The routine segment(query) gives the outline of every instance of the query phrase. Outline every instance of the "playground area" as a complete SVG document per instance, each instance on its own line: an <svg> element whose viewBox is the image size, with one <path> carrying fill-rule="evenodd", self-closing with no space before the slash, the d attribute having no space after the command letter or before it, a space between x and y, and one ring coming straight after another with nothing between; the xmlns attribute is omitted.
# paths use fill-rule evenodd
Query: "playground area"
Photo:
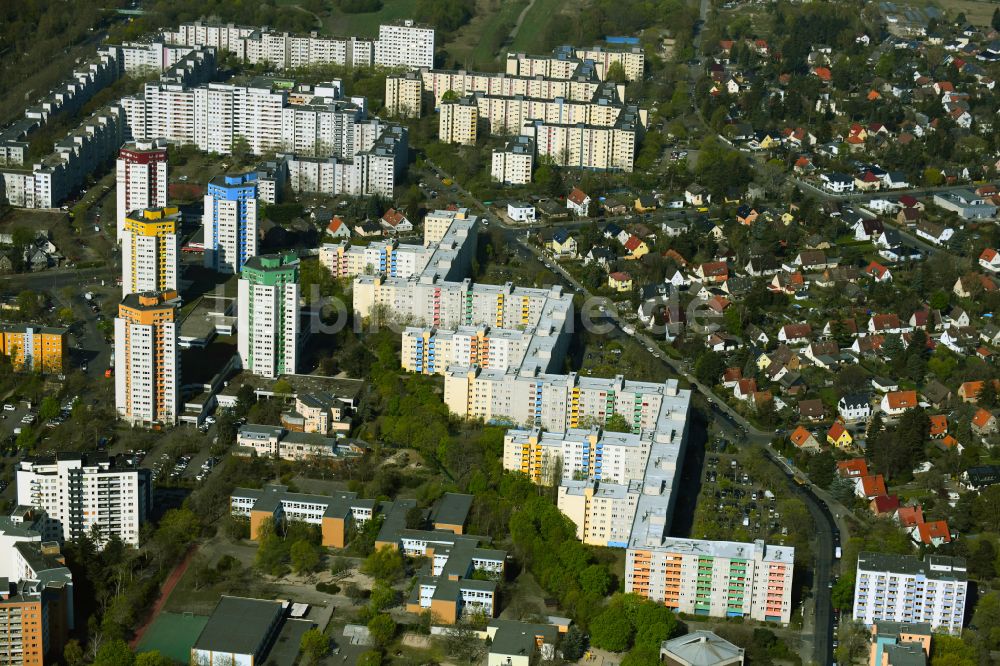
<svg viewBox="0 0 1000 666"><path fill-rule="evenodd" d="M208 617L189 613L173 613L164 611L159 614L151 625L147 628L138 645L137 652L143 652L157 650L163 655L177 662L189 664L191 648L195 642L208 621Z"/></svg>

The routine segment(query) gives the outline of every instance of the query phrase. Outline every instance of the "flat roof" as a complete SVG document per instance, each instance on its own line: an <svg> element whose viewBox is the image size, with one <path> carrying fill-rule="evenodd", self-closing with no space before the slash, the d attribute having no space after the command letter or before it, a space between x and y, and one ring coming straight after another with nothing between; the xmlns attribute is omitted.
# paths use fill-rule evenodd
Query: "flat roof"
<svg viewBox="0 0 1000 666"><path fill-rule="evenodd" d="M272 630L275 623L284 611L282 602L276 601L229 596L222 596L204 628L194 644L193 649L234 654L253 654Z"/></svg>
<svg viewBox="0 0 1000 666"><path fill-rule="evenodd" d="M432 523L440 523L450 525L464 525L474 500L472 495L453 493L448 492L441 497L432 509L430 518Z"/></svg>
<svg viewBox="0 0 1000 666"><path fill-rule="evenodd" d="M960 582L967 581L966 559L957 557L930 555L923 560L915 556L880 553L867 551L859 553L857 570L913 575L938 580L950 580Z"/></svg>

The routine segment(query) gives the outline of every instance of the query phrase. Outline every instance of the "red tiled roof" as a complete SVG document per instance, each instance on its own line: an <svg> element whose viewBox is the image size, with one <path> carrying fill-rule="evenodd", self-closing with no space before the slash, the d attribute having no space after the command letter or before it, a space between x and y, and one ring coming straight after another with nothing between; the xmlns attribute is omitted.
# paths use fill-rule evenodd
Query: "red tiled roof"
<svg viewBox="0 0 1000 666"><path fill-rule="evenodd" d="M943 520L919 523L917 528L921 542L930 546L935 539L940 539L947 543L951 541L950 531L947 522Z"/></svg>
<svg viewBox="0 0 1000 666"><path fill-rule="evenodd" d="M901 391L891 392L886 395L888 404L891 409L909 409L917 406L917 394L915 390L910 390L906 391Z"/></svg>
<svg viewBox="0 0 1000 666"><path fill-rule="evenodd" d="M625 272L612 272L609 277L613 280L620 282L630 281L631 277L629 273Z"/></svg>
<svg viewBox="0 0 1000 666"><path fill-rule="evenodd" d="M919 504L914 506L902 506L898 508L896 517L901 526L906 527L912 527L920 524L924 522L922 508Z"/></svg>
<svg viewBox="0 0 1000 666"><path fill-rule="evenodd" d="M383 221L393 227L395 227L404 220L406 219L406 216L402 213L391 207L382 217Z"/></svg>
<svg viewBox="0 0 1000 666"><path fill-rule="evenodd" d="M337 232L344 224L341 218L335 216L332 220L328 226L328 230L331 232Z"/></svg>
<svg viewBox="0 0 1000 666"><path fill-rule="evenodd" d="M948 422L947 415L941 414L930 416L930 434L932 437L945 435L948 431Z"/></svg>
<svg viewBox="0 0 1000 666"><path fill-rule="evenodd" d="M881 495L874 498L870 505L873 512L877 514L885 514L894 513L900 505L899 497L895 495Z"/></svg>
<svg viewBox="0 0 1000 666"><path fill-rule="evenodd" d="M835 421L831 426L828 432L828 437L832 438L835 441L839 439L846 431L846 429L843 424L839 421Z"/></svg>
<svg viewBox="0 0 1000 666"><path fill-rule="evenodd" d="M859 478L869 476L869 471L866 461L862 458L853 459L837 462L838 474L843 478Z"/></svg>
<svg viewBox="0 0 1000 666"><path fill-rule="evenodd" d="M577 205L582 205L587 197L586 193L580 189L575 186L568 196L568 199Z"/></svg>
<svg viewBox="0 0 1000 666"><path fill-rule="evenodd" d="M811 436L811 433L802 426L798 426L790 436L790 439L795 446L800 447L804 446Z"/></svg>
<svg viewBox="0 0 1000 666"><path fill-rule="evenodd" d="M997 257L998 253L995 249L991 248L985 248L982 252L979 258L984 261L991 262Z"/></svg>
<svg viewBox="0 0 1000 666"><path fill-rule="evenodd" d="M639 237L635 235L631 235L627 240L623 246L632 253L634 251L642 245L643 241Z"/></svg>
<svg viewBox="0 0 1000 666"><path fill-rule="evenodd" d="M878 496L887 494L884 479L882 474L865 476L860 479L861 487L865 497L870 499Z"/></svg>
<svg viewBox="0 0 1000 666"><path fill-rule="evenodd" d="M984 408L979 408L972 418L972 424L979 428L982 428L987 426L993 417L993 414Z"/></svg>

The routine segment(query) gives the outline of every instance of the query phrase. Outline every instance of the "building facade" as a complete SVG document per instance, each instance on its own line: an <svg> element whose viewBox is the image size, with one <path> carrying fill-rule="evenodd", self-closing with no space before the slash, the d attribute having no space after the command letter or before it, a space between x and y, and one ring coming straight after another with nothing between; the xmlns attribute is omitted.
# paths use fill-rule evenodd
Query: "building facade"
<svg viewBox="0 0 1000 666"><path fill-rule="evenodd" d="M16 471L17 501L19 505L34 507L45 512L52 528L66 541L96 534L99 546L115 535L124 543L138 546L141 524L147 520L151 504L151 483L149 470L117 465L116 459L103 455L59 454L55 457L27 459L19 463Z"/></svg>
<svg viewBox="0 0 1000 666"><path fill-rule="evenodd" d="M122 260L122 294L176 290L178 286L179 231L181 215L177 206L136 210L126 216L121 230Z"/></svg>
<svg viewBox="0 0 1000 666"><path fill-rule="evenodd" d="M59 373L64 370L68 348L68 329L0 322L0 354L8 357L15 372L30 371L49 373Z"/></svg>
<svg viewBox="0 0 1000 666"><path fill-rule="evenodd" d="M788 624L792 611L791 596L795 548L767 545L761 540L750 543L665 538L650 546L636 542L634 536L626 553L626 572L625 591L654 600L680 612L718 617L748 617L755 620Z"/></svg>
<svg viewBox="0 0 1000 666"><path fill-rule="evenodd" d="M133 425L148 426L176 425L180 407L181 366L179 346L177 313L179 301L175 290L126 295L119 307L119 314L115 321L116 395L116 407L119 417Z"/></svg>
<svg viewBox="0 0 1000 666"><path fill-rule="evenodd" d="M127 143L120 149L116 165L117 238L121 243L126 223L126 218L131 213L138 210L162 208L167 205L167 189L168 161L166 140L161 139Z"/></svg>
<svg viewBox="0 0 1000 666"><path fill-rule="evenodd" d="M242 367L256 375L273 378L281 374L294 374L296 370L299 344L299 259L292 254L252 256L244 265L238 285L238 348Z"/></svg>
<svg viewBox="0 0 1000 666"><path fill-rule="evenodd" d="M43 533L46 516L36 510L19 507L9 516L0 517L0 659L1 663L25 666L42 666L59 660L70 632L75 626L73 604L73 580L57 543L47 540Z"/></svg>
<svg viewBox="0 0 1000 666"><path fill-rule="evenodd" d="M385 102L389 115L406 118L420 118L422 114L422 106L423 84L421 75L417 72L408 72L398 75L391 75L386 77Z"/></svg>
<svg viewBox="0 0 1000 666"><path fill-rule="evenodd" d="M258 208L256 174L248 173L240 175L217 176L210 181L204 200L203 222L205 233L205 245L204 266L218 272L239 274L247 260L257 254L258 241L257 222Z"/></svg>
<svg viewBox="0 0 1000 666"><path fill-rule="evenodd" d="M491 171L491 178L496 181L511 185L530 184L533 170L535 146L531 137L517 136L508 141L502 150L494 150L492 154Z"/></svg>
<svg viewBox="0 0 1000 666"><path fill-rule="evenodd" d="M862 552L859 556L856 575L853 618L869 627L881 621L909 623L928 623L933 631L960 635L963 626L968 582L966 562L963 558L928 555L922 560L914 556Z"/></svg>
<svg viewBox="0 0 1000 666"><path fill-rule="evenodd" d="M463 145L475 145L477 138L477 129L479 118L479 109L474 99L465 97L456 100L445 101L440 104L439 120L439 141L446 143L455 143Z"/></svg>

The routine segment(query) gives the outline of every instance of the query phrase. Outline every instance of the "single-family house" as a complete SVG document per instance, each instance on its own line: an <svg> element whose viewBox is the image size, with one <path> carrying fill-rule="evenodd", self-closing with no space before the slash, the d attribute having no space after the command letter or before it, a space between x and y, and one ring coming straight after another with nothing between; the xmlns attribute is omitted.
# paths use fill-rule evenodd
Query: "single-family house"
<svg viewBox="0 0 1000 666"><path fill-rule="evenodd" d="M954 234L954 230L944 225L932 222L926 219L922 219L916 223L915 230L915 235L935 245L941 246L950 240Z"/></svg>
<svg viewBox="0 0 1000 666"><path fill-rule="evenodd" d="M748 400L752 394L758 390L756 380L752 378L746 378L737 380L733 390L735 398L742 401Z"/></svg>
<svg viewBox="0 0 1000 666"><path fill-rule="evenodd" d="M864 273L878 283L887 283L892 281L892 275L891 270L879 263L872 260L864 270Z"/></svg>
<svg viewBox="0 0 1000 666"><path fill-rule="evenodd" d="M875 242L884 232L884 226L881 220L876 218L871 219L860 217L853 225L852 229L855 241L862 241Z"/></svg>
<svg viewBox="0 0 1000 666"><path fill-rule="evenodd" d="M584 258L584 265L596 264L606 269L616 258L615 254L610 248L602 246L593 246Z"/></svg>
<svg viewBox="0 0 1000 666"><path fill-rule="evenodd" d="M847 479L855 479L862 478L869 475L868 467L864 458L856 458L837 462L837 473L840 478Z"/></svg>
<svg viewBox="0 0 1000 666"><path fill-rule="evenodd" d="M627 292L632 290L633 284L631 275L627 272L618 271L610 273L608 279L608 286L618 292Z"/></svg>
<svg viewBox="0 0 1000 666"><path fill-rule="evenodd" d="M684 193L684 197L687 204L697 207L702 207L708 205L711 201L711 195L705 187L697 183L693 183L687 187Z"/></svg>
<svg viewBox="0 0 1000 666"><path fill-rule="evenodd" d="M532 223L536 221L536 210L535 206L525 202L517 201L513 201L507 203L507 215L512 221L519 222Z"/></svg>
<svg viewBox="0 0 1000 666"><path fill-rule="evenodd" d="M948 419L946 414L938 414L929 416L930 425L929 436L933 439L943 439L948 433Z"/></svg>
<svg viewBox="0 0 1000 666"><path fill-rule="evenodd" d="M973 416L970 426L974 433L980 435L992 434L997 432L997 418L989 411L983 408L979 408Z"/></svg>
<svg viewBox="0 0 1000 666"><path fill-rule="evenodd" d="M645 241L635 235L631 235L624 243L624 248L629 252L627 259L639 259L649 253L649 247Z"/></svg>
<svg viewBox="0 0 1000 666"><path fill-rule="evenodd" d="M854 179L847 175L840 173L824 173L820 175L820 180L823 188L834 193L840 194L848 192L853 192L855 188L855 184Z"/></svg>
<svg viewBox="0 0 1000 666"><path fill-rule="evenodd" d="M413 225L408 219L404 213L393 208L389 208L381 218L381 224L383 228L392 233L405 233L413 230Z"/></svg>
<svg viewBox="0 0 1000 666"><path fill-rule="evenodd" d="M806 400L800 400L798 404L799 414L802 419L810 421L822 421L826 415L825 407L821 399L808 399Z"/></svg>
<svg viewBox="0 0 1000 666"><path fill-rule="evenodd" d="M895 515L900 505L900 501L897 495L880 495L871 499L869 503L869 508L876 517L890 517Z"/></svg>
<svg viewBox="0 0 1000 666"><path fill-rule="evenodd" d="M326 230L326 234L336 239L349 239L351 235L351 231L341 218L339 216L335 216L328 225Z"/></svg>
<svg viewBox="0 0 1000 666"><path fill-rule="evenodd" d="M819 442L813 434L800 425L790 435L790 440L797 449L814 452L819 450L820 446Z"/></svg>
<svg viewBox="0 0 1000 666"><path fill-rule="evenodd" d="M917 392L913 390L900 391L890 392L884 395L880 404L881 409L888 417L898 417L907 410L918 406Z"/></svg>
<svg viewBox="0 0 1000 666"><path fill-rule="evenodd" d="M1000 252L993 248L985 248L979 257L978 262L981 267L991 272L996 273L1000 272Z"/></svg>
<svg viewBox="0 0 1000 666"><path fill-rule="evenodd" d="M810 340L812 333L811 326L807 323L801 323L797 324L787 324L780 329L778 335L778 340L784 343L793 344L805 344Z"/></svg>
<svg viewBox="0 0 1000 666"><path fill-rule="evenodd" d="M947 522L943 520L923 522L909 529L911 537L914 543L937 547L951 542L952 538Z"/></svg>
<svg viewBox="0 0 1000 666"><path fill-rule="evenodd" d="M853 442L853 438L850 433L841 421L835 421L831 426L827 433L827 442L831 445L843 449L849 447Z"/></svg>
<svg viewBox="0 0 1000 666"><path fill-rule="evenodd" d="M558 229L553 232L545 248L552 252L554 256L575 259L578 255L578 246L577 241L574 235L565 229Z"/></svg>
<svg viewBox="0 0 1000 666"><path fill-rule="evenodd" d="M870 474L866 476L855 479L855 493L860 499L870 500L876 497L887 494L887 491L884 479L881 474L873 475Z"/></svg>
<svg viewBox="0 0 1000 666"><path fill-rule="evenodd" d="M567 208L580 217L589 217L589 208L591 201L591 197L579 188L575 186L567 197Z"/></svg>

